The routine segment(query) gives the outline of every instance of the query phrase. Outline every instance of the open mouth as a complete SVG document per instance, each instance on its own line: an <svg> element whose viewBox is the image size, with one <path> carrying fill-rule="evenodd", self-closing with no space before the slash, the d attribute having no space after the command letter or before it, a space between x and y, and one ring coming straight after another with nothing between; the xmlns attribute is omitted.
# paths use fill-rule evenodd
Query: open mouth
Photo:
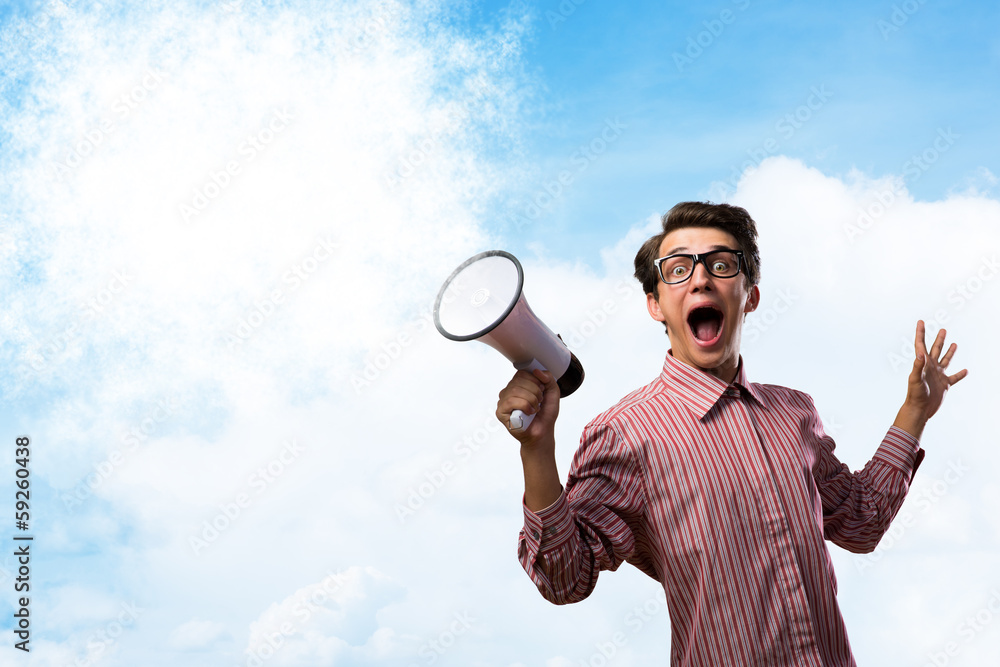
<svg viewBox="0 0 1000 667"><path fill-rule="evenodd" d="M723 320L723 312L713 306L702 306L694 309L688 315L688 323L694 337L697 341L707 344L715 342L721 336Z"/></svg>

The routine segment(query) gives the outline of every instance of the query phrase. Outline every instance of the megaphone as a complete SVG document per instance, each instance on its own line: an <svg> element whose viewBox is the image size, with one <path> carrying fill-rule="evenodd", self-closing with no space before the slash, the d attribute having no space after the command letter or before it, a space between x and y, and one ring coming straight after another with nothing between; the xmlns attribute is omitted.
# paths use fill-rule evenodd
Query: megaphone
<svg viewBox="0 0 1000 667"><path fill-rule="evenodd" d="M478 340L498 350L519 370L545 370L556 376L561 396L570 396L582 383L585 374L581 363L560 338L555 334L534 314L523 295L523 269L518 259L501 249L479 253L463 262L447 279L438 293L433 310L435 326L444 337L457 341ZM515 410L510 417L510 431L520 431L527 428L534 416Z"/></svg>

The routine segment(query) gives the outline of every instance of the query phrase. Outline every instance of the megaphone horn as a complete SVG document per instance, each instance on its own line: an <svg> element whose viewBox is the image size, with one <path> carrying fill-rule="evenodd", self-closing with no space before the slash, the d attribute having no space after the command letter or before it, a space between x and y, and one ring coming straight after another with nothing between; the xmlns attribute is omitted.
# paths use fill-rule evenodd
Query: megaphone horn
<svg viewBox="0 0 1000 667"><path fill-rule="evenodd" d="M444 337L457 341L478 340L498 350L519 370L541 369L551 372L558 380L561 396L569 396L582 384L584 373L582 365L561 339L550 330L532 311L523 294L523 269L518 259L501 249L479 253L464 262L447 278L438 294L434 306L434 320L436 328ZM511 415L510 424L512 432L527 429L534 416L516 410Z"/></svg>

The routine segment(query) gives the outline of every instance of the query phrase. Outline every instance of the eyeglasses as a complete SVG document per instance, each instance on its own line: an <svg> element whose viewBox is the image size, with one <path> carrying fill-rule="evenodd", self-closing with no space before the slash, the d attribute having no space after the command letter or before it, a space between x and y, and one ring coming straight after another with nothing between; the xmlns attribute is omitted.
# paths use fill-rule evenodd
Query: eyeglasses
<svg viewBox="0 0 1000 667"><path fill-rule="evenodd" d="M695 266L699 263L703 264L710 275L721 278L728 278L736 276L740 271L743 261L743 251L725 249L702 254L677 254L659 258L653 262L657 269L662 281L667 284L678 284L687 281L693 274Z"/></svg>

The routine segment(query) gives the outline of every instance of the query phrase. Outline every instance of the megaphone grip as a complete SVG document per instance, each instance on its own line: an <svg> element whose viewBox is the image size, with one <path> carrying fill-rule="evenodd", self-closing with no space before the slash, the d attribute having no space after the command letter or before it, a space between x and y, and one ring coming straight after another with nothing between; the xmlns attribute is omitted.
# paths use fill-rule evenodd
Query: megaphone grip
<svg viewBox="0 0 1000 667"><path fill-rule="evenodd" d="M514 410L511 414L509 422L511 432L520 432L528 428L528 427L534 418L535 414L526 414L519 410Z"/></svg>
<svg viewBox="0 0 1000 667"><path fill-rule="evenodd" d="M512 432L520 432L528 428L534 418L534 414L529 415L519 410L514 410L511 414L509 422L509 430ZM546 371L548 370L536 359L532 359L531 361L526 363L514 364L515 368L530 372L536 369Z"/></svg>

